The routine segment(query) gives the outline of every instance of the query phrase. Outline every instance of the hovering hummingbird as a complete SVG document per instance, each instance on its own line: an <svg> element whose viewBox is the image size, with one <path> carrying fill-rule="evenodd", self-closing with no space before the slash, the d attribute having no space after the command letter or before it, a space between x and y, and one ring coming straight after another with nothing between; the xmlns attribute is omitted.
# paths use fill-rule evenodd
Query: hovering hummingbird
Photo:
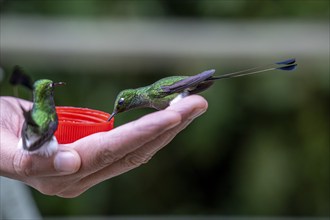
<svg viewBox="0 0 330 220"><path fill-rule="evenodd" d="M208 70L193 76L174 76L163 78L150 85L141 88L124 90L119 93L116 99L113 112L109 118L108 121L112 119L116 114L137 108L153 108L159 110L164 109L170 105L191 94L197 94L207 89L212 86L215 80L216 80L254 74L274 70L282 70L289 71L295 69L297 65L294 58L259 67L252 68L236 72L225 74L218 76L213 76L215 69Z"/></svg>
<svg viewBox="0 0 330 220"><path fill-rule="evenodd" d="M43 79L35 81L33 86L30 79L18 66L15 66L13 73L10 79L10 83L14 85L21 84L33 90L33 104L32 109L26 110L21 106L25 120L22 128L21 135L18 145L19 148L27 151L33 154L37 154L48 157L52 155L57 149L58 143L54 134L58 126L58 120L55 105L53 92L55 87L60 85L64 85L66 83L60 82L56 83L48 79Z"/></svg>

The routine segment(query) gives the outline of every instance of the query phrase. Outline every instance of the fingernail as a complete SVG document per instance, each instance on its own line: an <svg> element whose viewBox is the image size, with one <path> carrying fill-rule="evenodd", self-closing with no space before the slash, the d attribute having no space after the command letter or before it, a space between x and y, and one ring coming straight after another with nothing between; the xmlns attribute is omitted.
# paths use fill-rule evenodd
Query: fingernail
<svg viewBox="0 0 330 220"><path fill-rule="evenodd" d="M59 172L66 173L72 173L76 171L77 169L77 160L76 155L69 151L59 151L56 155L54 161L54 165L55 169Z"/></svg>

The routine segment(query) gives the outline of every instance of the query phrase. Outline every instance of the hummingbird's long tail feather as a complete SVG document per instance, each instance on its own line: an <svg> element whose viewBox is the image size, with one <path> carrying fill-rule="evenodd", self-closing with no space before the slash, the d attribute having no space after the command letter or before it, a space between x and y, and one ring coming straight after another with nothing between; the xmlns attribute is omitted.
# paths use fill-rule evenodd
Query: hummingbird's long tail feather
<svg viewBox="0 0 330 220"><path fill-rule="evenodd" d="M215 80L229 78L242 76L246 75L250 75L258 73L266 72L274 70L279 70L290 71L295 69L297 65L295 62L296 62L295 58L291 58L291 59L286 60L274 63L275 64L270 64L263 66L251 68L244 70L226 74L218 76L211 77L209 80Z"/></svg>

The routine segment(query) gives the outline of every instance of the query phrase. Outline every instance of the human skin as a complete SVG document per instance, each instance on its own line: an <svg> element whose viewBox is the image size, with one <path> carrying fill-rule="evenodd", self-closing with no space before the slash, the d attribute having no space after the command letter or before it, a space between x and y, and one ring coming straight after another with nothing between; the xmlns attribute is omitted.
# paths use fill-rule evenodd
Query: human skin
<svg viewBox="0 0 330 220"><path fill-rule="evenodd" d="M148 162L152 157L156 153L170 142L173 138L196 118L207 110L208 104L206 100L198 95L191 95L174 104L163 110L152 113L131 122L118 127L108 132L104 132L98 133L88 136L70 144L60 144L57 152L52 156L48 158L23 152L17 148L24 119L20 105L26 109L31 108L32 103L24 100L11 97L0 97L0 127L1 131L0 142L0 169L1 175L21 181L30 186L47 195L56 195L60 197L71 198L78 196L93 186L101 182L119 175Z"/></svg>

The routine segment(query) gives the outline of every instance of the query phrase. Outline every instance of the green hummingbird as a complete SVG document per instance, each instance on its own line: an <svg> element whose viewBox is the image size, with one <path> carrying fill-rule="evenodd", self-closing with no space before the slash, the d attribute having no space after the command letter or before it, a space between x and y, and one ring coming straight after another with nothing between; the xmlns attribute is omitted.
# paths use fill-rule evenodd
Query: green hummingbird
<svg viewBox="0 0 330 220"><path fill-rule="evenodd" d="M138 108L153 108L157 110L164 109L170 105L191 94L197 94L209 88L216 80L254 74L274 70L282 70L289 71L295 69L297 65L296 60L293 58L290 59L263 66L251 68L236 72L225 74L218 76L213 76L215 72L215 69L208 70L193 76L172 76L161 79L150 85L134 89L127 89L120 92L117 97L114 105L114 109L108 121L112 119L116 114Z"/></svg>
<svg viewBox="0 0 330 220"><path fill-rule="evenodd" d="M58 143L54 134L58 126L58 119L55 107L54 96L54 88L57 86L66 84L63 82L54 82L48 79L42 79L35 81L32 86L27 75L24 74L18 66L16 66L10 80L13 85L21 84L27 87L33 89L33 104L32 109L26 110L21 106L23 113L24 121L21 133L21 138L18 144L19 148L27 151L33 154L49 157L57 150Z"/></svg>

